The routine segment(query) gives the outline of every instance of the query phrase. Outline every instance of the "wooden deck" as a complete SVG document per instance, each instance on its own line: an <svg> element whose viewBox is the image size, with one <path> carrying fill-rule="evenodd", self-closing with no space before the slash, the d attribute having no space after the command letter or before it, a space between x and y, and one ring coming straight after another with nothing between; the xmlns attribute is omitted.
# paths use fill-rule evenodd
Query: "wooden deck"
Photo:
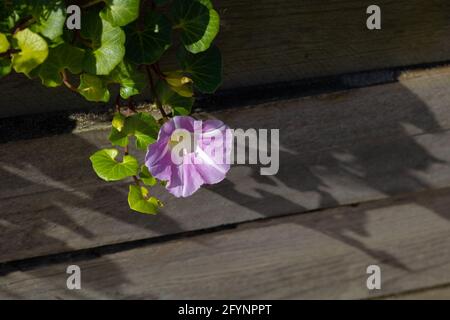
<svg viewBox="0 0 450 320"><path fill-rule="evenodd" d="M107 184L97 179L90 167L88 157L96 148L107 146L105 130L76 130L70 134L14 141L0 145L0 298L139 298L154 299L177 298L257 299L262 298L393 298L449 298L450 279L450 66L400 73L397 82L362 88L258 104L198 115L202 117L219 118L235 128L280 128L280 173L273 177L263 177L256 166L234 166L225 182L204 189L189 199L176 200L161 189L157 192L166 204L162 213L154 217L131 212L126 205L126 186L122 183ZM82 271L82 290L69 291L66 287L66 266L78 264ZM366 266L378 264L382 271L382 290L369 291L366 287Z"/></svg>

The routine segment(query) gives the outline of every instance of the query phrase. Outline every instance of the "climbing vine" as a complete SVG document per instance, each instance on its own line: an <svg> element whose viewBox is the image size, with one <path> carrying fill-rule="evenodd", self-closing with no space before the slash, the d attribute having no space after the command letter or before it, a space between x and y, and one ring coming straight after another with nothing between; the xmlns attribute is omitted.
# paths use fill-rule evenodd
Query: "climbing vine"
<svg viewBox="0 0 450 320"><path fill-rule="evenodd" d="M65 86L90 101L107 103L113 101L116 107L109 136L111 147L97 152L90 157L94 171L102 180L109 181L130 180L128 200L131 210L154 215L162 203L152 195L151 188L158 184L169 185L170 181L159 179L152 174L152 166L139 163L137 156L131 154L133 150L147 151L147 158L151 156L151 147L159 139L162 126L169 125L177 117L184 121L189 120L195 92L214 93L222 82L222 60L220 50L212 44L219 31L219 17L210 0L97 0L75 1L53 0L0 0L0 79L13 72L22 73L31 78L39 78L43 85L51 88ZM74 5L80 9L81 28L67 28L67 22L70 17L67 8ZM153 108L137 108L132 97L146 92L151 98ZM163 56L172 56L179 66L171 70L163 70L159 62ZM191 195L183 189L181 193L171 192L179 196ZM114 87L118 87L118 95L113 97Z"/></svg>

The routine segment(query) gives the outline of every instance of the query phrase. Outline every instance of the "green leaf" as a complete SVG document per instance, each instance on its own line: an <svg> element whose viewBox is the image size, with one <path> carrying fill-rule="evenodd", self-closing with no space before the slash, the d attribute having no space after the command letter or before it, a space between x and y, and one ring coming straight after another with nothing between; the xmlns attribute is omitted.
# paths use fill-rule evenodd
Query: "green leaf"
<svg viewBox="0 0 450 320"><path fill-rule="evenodd" d="M108 102L110 98L110 93L107 87L106 81L100 77L88 74L82 74L80 77L80 84L78 88L79 93L83 96L89 101L98 102Z"/></svg>
<svg viewBox="0 0 450 320"><path fill-rule="evenodd" d="M61 36L62 36L66 20L66 9L64 1L53 0L46 4L41 4L42 9L37 14L38 18L36 23L31 26L33 31L41 34L50 40L54 40Z"/></svg>
<svg viewBox="0 0 450 320"><path fill-rule="evenodd" d="M180 95L180 96L189 98L193 96L194 95L193 88L193 82L191 78L186 77L182 71L173 71L175 72L170 72L165 74L165 80L172 89L174 91Z"/></svg>
<svg viewBox="0 0 450 320"><path fill-rule="evenodd" d="M11 74L10 73L12 69L11 61L8 59L0 59L0 78L1 78L9 74Z"/></svg>
<svg viewBox="0 0 450 320"><path fill-rule="evenodd" d="M107 75L123 60L125 53L125 34L120 27L114 27L107 21L102 19L93 11L84 15L83 28L81 31L81 35L85 38L91 40L92 44L92 50L87 51L84 62L84 70L89 73L99 75Z"/></svg>
<svg viewBox="0 0 450 320"><path fill-rule="evenodd" d="M130 63L125 62L121 62L111 73L110 78L112 82L120 84L120 94L123 99L127 99L135 95L139 94L145 88L147 84L147 80L145 74L137 70L136 66Z"/></svg>
<svg viewBox="0 0 450 320"><path fill-rule="evenodd" d="M35 68L41 64L45 61L47 57L49 52L47 42L39 35L35 33L28 29L23 30L18 32L13 37L17 40L17 44L21 51L13 55L12 60L12 64L15 71L19 73L23 73L28 74Z"/></svg>
<svg viewBox="0 0 450 320"><path fill-rule="evenodd" d="M139 166L138 161L133 157L129 155L125 155L121 163L117 162L115 159L119 153L119 151L115 149L104 149L97 152L90 157L92 164L94 170L98 176L102 179L106 181L118 181L138 174Z"/></svg>
<svg viewBox="0 0 450 320"><path fill-rule="evenodd" d="M185 46L187 50L193 53L197 53L205 51L209 48L216 37L219 31L220 27L220 18L218 13L214 9L210 9L209 13L210 17L208 25L206 30L201 39L194 43Z"/></svg>
<svg viewBox="0 0 450 320"><path fill-rule="evenodd" d="M187 115L191 113L192 107L194 102L194 98L184 97L175 92L165 81L162 80L158 82L156 89L158 96L161 102L165 106L170 106L173 110L175 115Z"/></svg>
<svg viewBox="0 0 450 320"><path fill-rule="evenodd" d="M181 40L184 45L187 46L194 44L201 40L205 33L208 27L210 19L210 9L199 1L189 0L175 0L172 8L171 15L176 29L181 29Z"/></svg>
<svg viewBox="0 0 450 320"><path fill-rule="evenodd" d="M124 125L121 131L113 127L110 134L109 139L113 145L124 147L129 144L129 136L135 136L136 140L136 147L141 150L147 150L149 144L154 143L157 138L159 130L159 126L155 120L152 116L146 113L141 112L133 115L125 119Z"/></svg>
<svg viewBox="0 0 450 320"><path fill-rule="evenodd" d="M127 118L124 129L128 135L134 135L136 139L136 147L141 150L147 150L149 144L154 143L158 137L159 127L154 118L150 115L146 113L138 113Z"/></svg>
<svg viewBox="0 0 450 320"><path fill-rule="evenodd" d="M70 45L71 44L64 43L54 48L50 48L49 55L45 62L40 66L38 75L41 79L43 84L48 87L56 87L61 85L63 81L61 74L67 68L72 74L79 74L82 70L82 65L85 52L84 50Z"/></svg>
<svg viewBox="0 0 450 320"><path fill-rule="evenodd" d="M8 51L10 47L10 46L9 42L5 34L1 33L0 34L0 53L3 53Z"/></svg>
<svg viewBox="0 0 450 320"><path fill-rule="evenodd" d="M179 51L177 57L182 68L185 73L189 74L194 83L194 86L200 91L204 93L214 93L222 83L222 57L218 47L212 46L211 48L204 52L197 54L191 54L185 50Z"/></svg>
<svg viewBox="0 0 450 320"><path fill-rule="evenodd" d="M100 16L105 20L109 22L114 26L124 26L130 23L138 18L139 14L140 4L140 0L106 0L105 3L106 3L105 8L101 11Z"/></svg>
<svg viewBox="0 0 450 320"><path fill-rule="evenodd" d="M126 33L127 37L126 42L126 55L129 60L137 64L152 64L159 60L164 53L171 45L171 37L172 29L169 20L163 15L152 11L143 19L144 23L141 27L140 21L134 23L126 27Z"/></svg>
<svg viewBox="0 0 450 320"><path fill-rule="evenodd" d="M126 117L122 114L120 112L116 112L114 115L112 122L112 127L118 130L119 132L122 131L123 128L125 124Z"/></svg>
<svg viewBox="0 0 450 320"><path fill-rule="evenodd" d="M141 187L134 185L130 185L129 193L128 198L128 202L131 209L138 212L148 214L157 214L159 207L162 207L162 203L154 197L149 197L149 191L145 187Z"/></svg>
<svg viewBox="0 0 450 320"><path fill-rule="evenodd" d="M144 183L145 184L149 186L153 186L157 184L157 179L153 177L149 171L148 167L144 165L141 166L141 171L139 175L140 178Z"/></svg>
<svg viewBox="0 0 450 320"><path fill-rule="evenodd" d="M111 130L108 140L113 144L111 145L117 146L124 147L128 145L129 144L129 140L128 135L124 130L120 131L119 132L116 128L112 127Z"/></svg>

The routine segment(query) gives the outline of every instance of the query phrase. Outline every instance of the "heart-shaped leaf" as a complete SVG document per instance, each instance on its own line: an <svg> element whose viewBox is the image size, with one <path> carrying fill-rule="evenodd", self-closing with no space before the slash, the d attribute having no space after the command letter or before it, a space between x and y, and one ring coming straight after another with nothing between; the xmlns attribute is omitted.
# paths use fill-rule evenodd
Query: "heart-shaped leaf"
<svg viewBox="0 0 450 320"><path fill-rule="evenodd" d="M140 0L105 0L105 6L100 15L103 19L109 22L114 26L124 26L130 23L138 18L139 14L140 4Z"/></svg>
<svg viewBox="0 0 450 320"><path fill-rule="evenodd" d="M126 27L126 33L127 37L126 42L126 55L129 60L137 64L152 64L159 60L163 54L171 45L171 38L172 28L168 19L163 15L152 11L144 18L142 26L140 20Z"/></svg>
<svg viewBox="0 0 450 320"><path fill-rule="evenodd" d="M98 102L108 102L110 98L110 93L107 87L106 81L100 77L94 75L86 74L82 74L80 77L80 84L77 91L89 101Z"/></svg>
<svg viewBox="0 0 450 320"><path fill-rule="evenodd" d="M82 70L83 59L85 54L84 50L70 45L71 44L64 43L54 48L50 48L49 55L45 62L40 66L38 75L41 79L43 84L48 87L56 87L62 84L63 80L61 74L67 68L71 73L76 74L80 73Z"/></svg>
<svg viewBox="0 0 450 320"><path fill-rule="evenodd" d="M187 46L194 44L201 40L205 33L208 27L210 19L210 9L199 1L193 0L175 0L172 8L171 15L176 29L181 29L181 40L184 45Z"/></svg>
<svg viewBox="0 0 450 320"><path fill-rule="evenodd" d="M128 202L131 209L138 212L148 214L157 214L159 208L162 207L162 203L158 199L154 197L150 197L148 189L134 185L130 185L129 193L128 198Z"/></svg>
<svg viewBox="0 0 450 320"><path fill-rule="evenodd" d="M17 40L17 44L21 51L13 55L12 60L12 64L15 71L19 73L23 73L28 74L35 68L41 64L45 61L47 57L49 52L47 42L39 35L35 33L28 29L23 30L18 32L13 36Z"/></svg>
<svg viewBox="0 0 450 320"><path fill-rule="evenodd" d="M84 62L84 70L90 74L103 75L107 75L123 60L125 53L125 34L121 28L112 26L108 21L101 19L95 11L92 11L85 15L83 19L84 27L81 31L81 35L92 42L92 50L87 51Z"/></svg>
<svg viewBox="0 0 450 320"><path fill-rule="evenodd" d="M214 93L221 84L222 82L222 75L223 71L222 66L222 57L218 47L212 46L211 48L204 52L193 55L185 50L179 50L177 57L179 62L184 72L189 74L194 83L194 86L200 91L204 93Z"/></svg>
<svg viewBox="0 0 450 320"><path fill-rule="evenodd" d="M138 161L133 157L129 155L125 155L122 162L119 162L114 159L119 155L119 151L115 149L104 149L97 152L90 157L92 164L94 170L98 176L102 179L106 181L118 181L138 174L139 166Z"/></svg>

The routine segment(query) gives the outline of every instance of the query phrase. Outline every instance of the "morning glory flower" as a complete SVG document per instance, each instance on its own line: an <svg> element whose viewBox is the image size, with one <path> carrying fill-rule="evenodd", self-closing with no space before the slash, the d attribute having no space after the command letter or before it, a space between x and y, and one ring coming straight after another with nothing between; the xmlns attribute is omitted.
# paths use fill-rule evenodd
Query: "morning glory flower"
<svg viewBox="0 0 450 320"><path fill-rule="evenodd" d="M203 184L215 184L221 182L225 177L230 168L230 157L232 146L232 132L221 120L199 120L186 116L176 116L161 127L157 141L149 146L145 159L145 163L151 173L155 178L167 182L166 187L168 191L177 197L188 197L198 190Z"/></svg>

